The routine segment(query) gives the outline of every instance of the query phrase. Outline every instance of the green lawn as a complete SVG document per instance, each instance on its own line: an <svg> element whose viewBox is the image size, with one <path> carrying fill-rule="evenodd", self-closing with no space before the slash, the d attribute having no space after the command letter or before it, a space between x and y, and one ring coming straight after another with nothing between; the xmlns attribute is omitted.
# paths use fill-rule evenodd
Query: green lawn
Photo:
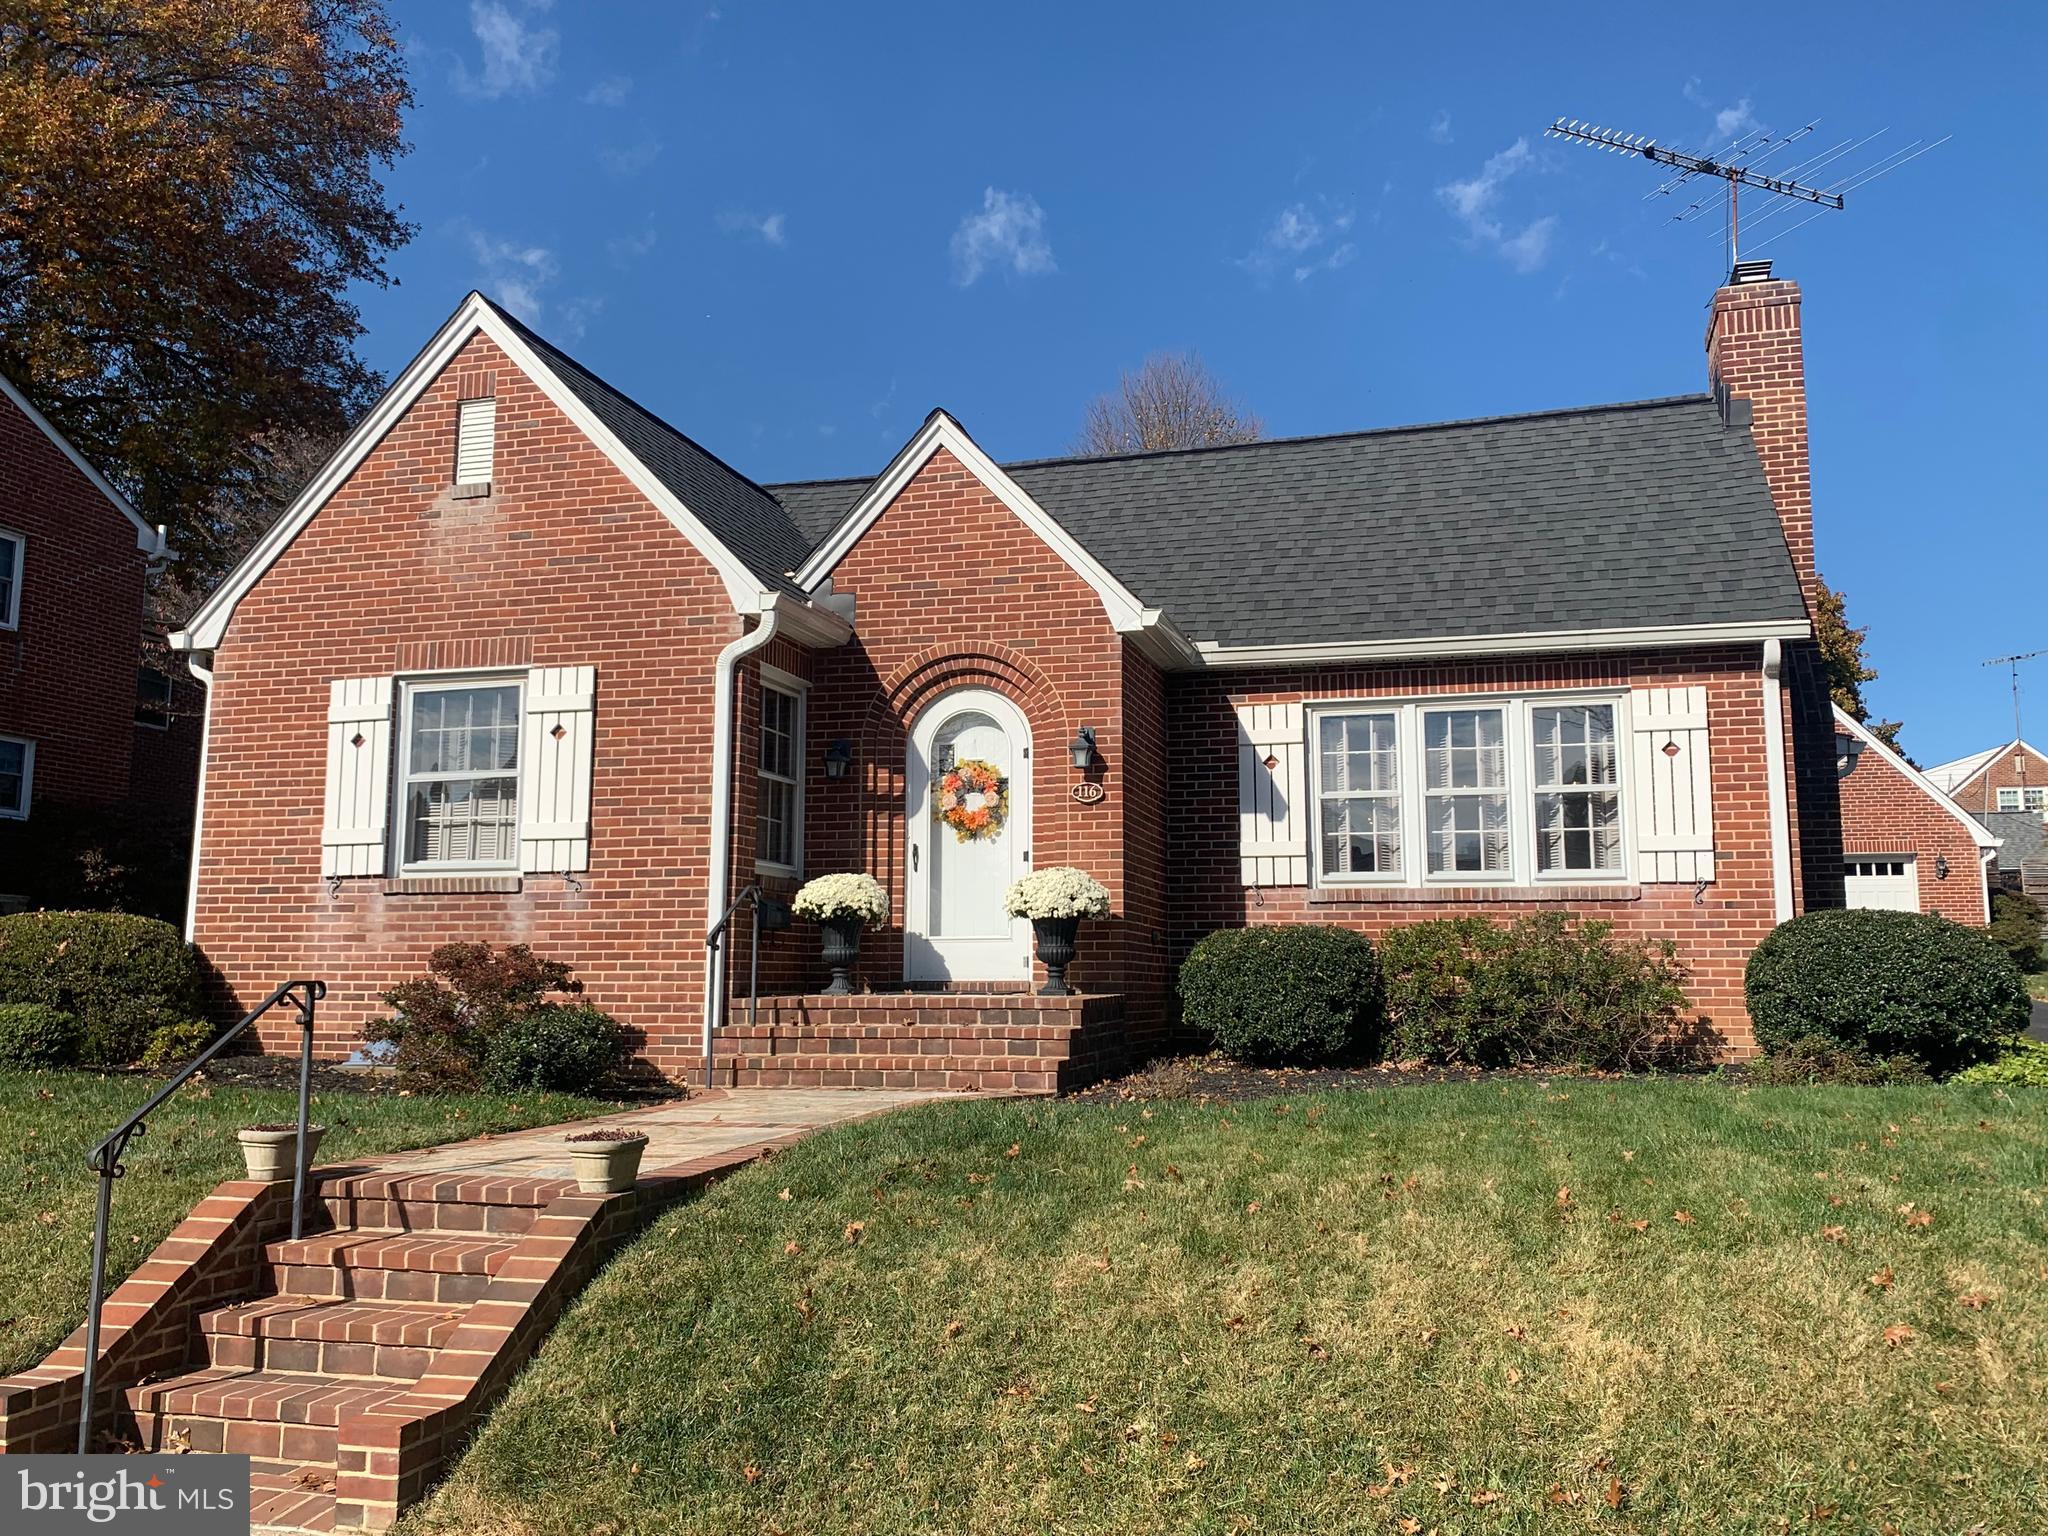
<svg viewBox="0 0 2048 1536"><path fill-rule="evenodd" d="M90 1148L155 1090L160 1080L79 1072L0 1072L0 1375L32 1365L83 1319L86 1299L97 1180L84 1163ZM147 1135L130 1144L126 1175L116 1184L109 1262L110 1281L128 1273L214 1185L243 1171L234 1131L244 1124L294 1120L297 1095L291 1091L190 1083L149 1121ZM606 1106L568 1095L426 1097L388 1093L315 1095L315 1120L331 1127L318 1155L323 1163L601 1113Z"/></svg>
<svg viewBox="0 0 2048 1536"><path fill-rule="evenodd" d="M1714 1082L1559 1081L1392 1090L1221 1107L973 1103L931 1106L822 1135L674 1211L600 1276L410 1530L476 1533L1286 1532L2038 1531L2048 1486L2048 1094L1988 1089L1741 1089Z"/></svg>

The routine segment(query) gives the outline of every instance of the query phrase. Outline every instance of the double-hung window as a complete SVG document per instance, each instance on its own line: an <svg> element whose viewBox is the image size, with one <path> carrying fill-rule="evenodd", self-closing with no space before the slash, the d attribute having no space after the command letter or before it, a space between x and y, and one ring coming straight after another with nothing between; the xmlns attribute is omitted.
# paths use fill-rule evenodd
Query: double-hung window
<svg viewBox="0 0 2048 1536"><path fill-rule="evenodd" d="M29 813L35 743L20 738L0 737L0 819L26 819Z"/></svg>
<svg viewBox="0 0 2048 1536"><path fill-rule="evenodd" d="M471 681L406 683L400 765L403 776L400 793L402 866L409 871L508 870L519 863L518 777L522 688L518 681Z"/></svg>
<svg viewBox="0 0 2048 1536"><path fill-rule="evenodd" d="M1315 875L1324 884L1532 884L1561 879L1613 880L1625 876L1620 703L1613 699L1506 697L1482 699L1310 705L1317 826Z"/></svg>
<svg viewBox="0 0 2048 1536"><path fill-rule="evenodd" d="M802 727L803 699L801 691L763 680L761 691L757 797L756 864L778 871L797 872L801 861L802 761Z"/></svg>
<svg viewBox="0 0 2048 1536"><path fill-rule="evenodd" d="M18 625L25 543L22 535L0 528L0 629L15 629Z"/></svg>
<svg viewBox="0 0 2048 1536"><path fill-rule="evenodd" d="M2004 786L1997 789L1997 809L2001 811L2048 811L2048 787L2022 786Z"/></svg>

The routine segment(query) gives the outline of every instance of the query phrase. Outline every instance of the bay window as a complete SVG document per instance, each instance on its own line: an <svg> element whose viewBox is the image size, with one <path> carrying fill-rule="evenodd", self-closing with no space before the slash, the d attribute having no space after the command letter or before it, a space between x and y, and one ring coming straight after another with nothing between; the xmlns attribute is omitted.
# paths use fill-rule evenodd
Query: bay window
<svg viewBox="0 0 2048 1536"><path fill-rule="evenodd" d="M466 681L406 684L404 690L403 750L400 755L403 865L408 871L505 870L519 866L518 774L522 687L518 682Z"/></svg>
<svg viewBox="0 0 2048 1536"><path fill-rule="evenodd" d="M1607 698L1505 696L1478 700L1310 704L1312 795L1316 805L1315 878L1318 884L1538 884L1555 879L1613 880L1625 877L1620 700Z"/></svg>

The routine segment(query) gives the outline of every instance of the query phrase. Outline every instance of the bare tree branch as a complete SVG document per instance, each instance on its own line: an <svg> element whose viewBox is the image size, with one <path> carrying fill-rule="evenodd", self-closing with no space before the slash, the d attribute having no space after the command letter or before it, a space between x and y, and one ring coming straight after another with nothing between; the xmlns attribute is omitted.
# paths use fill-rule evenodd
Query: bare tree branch
<svg viewBox="0 0 2048 1536"><path fill-rule="evenodd" d="M1230 445L1255 441L1264 436L1261 419L1227 398L1220 383L1193 352L1149 356L1137 371L1124 373L1116 392L1097 397L1087 408L1074 451L1089 456Z"/></svg>

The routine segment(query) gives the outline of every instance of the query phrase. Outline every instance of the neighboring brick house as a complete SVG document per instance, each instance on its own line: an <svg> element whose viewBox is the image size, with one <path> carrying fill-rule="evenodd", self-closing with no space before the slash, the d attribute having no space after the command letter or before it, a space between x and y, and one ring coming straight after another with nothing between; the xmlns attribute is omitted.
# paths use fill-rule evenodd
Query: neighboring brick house
<svg viewBox="0 0 2048 1536"><path fill-rule="evenodd" d="M1215 927L1303 919L1373 931L1434 915L1565 910L1678 943L1701 1016L1735 1053L1751 1046L1740 983L1748 951L1779 920L1843 899L1833 728L1807 611L1815 578L1797 287L1750 263L1714 296L1707 341L1712 394L1173 454L997 465L951 416L936 410L878 477L773 487L752 482L472 294L242 567L172 640L212 677L192 934L243 1004L298 974L328 980L322 1049L346 1050L391 986L445 940L523 941L577 966L592 998L640 1032L642 1055L668 1073L691 1071L750 971L745 928L715 950L706 933L751 883L784 897L808 874L866 869L890 890L891 918L862 948L867 1001L823 1001L815 931L768 933L758 959L765 1022L720 1036L725 1080L1051 1087L1083 1057L1165 1037L1174 966ZM1000 909L1013 877L1050 864L1079 864L1110 888L1112 917L1086 927L1072 974L1089 999L1034 998L1030 930ZM966 760L1004 781L1007 816L964 842L934 817L934 776Z"/></svg>
<svg viewBox="0 0 2048 1536"><path fill-rule="evenodd" d="M1981 819L1986 828L2001 841L1993 860L1992 883L1994 887L2021 891L2040 900L2048 900L2048 823L2039 812L2010 811L1986 813Z"/></svg>
<svg viewBox="0 0 2048 1536"><path fill-rule="evenodd" d="M100 811L126 803L133 789L146 574L151 561L168 557L161 533L148 525L102 475L76 451L5 377L0 375L0 899L18 895L31 884L25 849L31 819L71 810ZM191 780L171 814L190 821Z"/></svg>
<svg viewBox="0 0 2048 1536"><path fill-rule="evenodd" d="M1834 711L1844 844L1846 905L1937 913L1960 923L1984 927L1989 921L1988 868L2002 840L1857 721L1838 708Z"/></svg>
<svg viewBox="0 0 2048 1536"><path fill-rule="evenodd" d="M2048 817L2048 758L2023 740L2016 739L2001 746L1974 753L1927 770L1927 778L1973 814L2007 811L2031 811Z"/></svg>

